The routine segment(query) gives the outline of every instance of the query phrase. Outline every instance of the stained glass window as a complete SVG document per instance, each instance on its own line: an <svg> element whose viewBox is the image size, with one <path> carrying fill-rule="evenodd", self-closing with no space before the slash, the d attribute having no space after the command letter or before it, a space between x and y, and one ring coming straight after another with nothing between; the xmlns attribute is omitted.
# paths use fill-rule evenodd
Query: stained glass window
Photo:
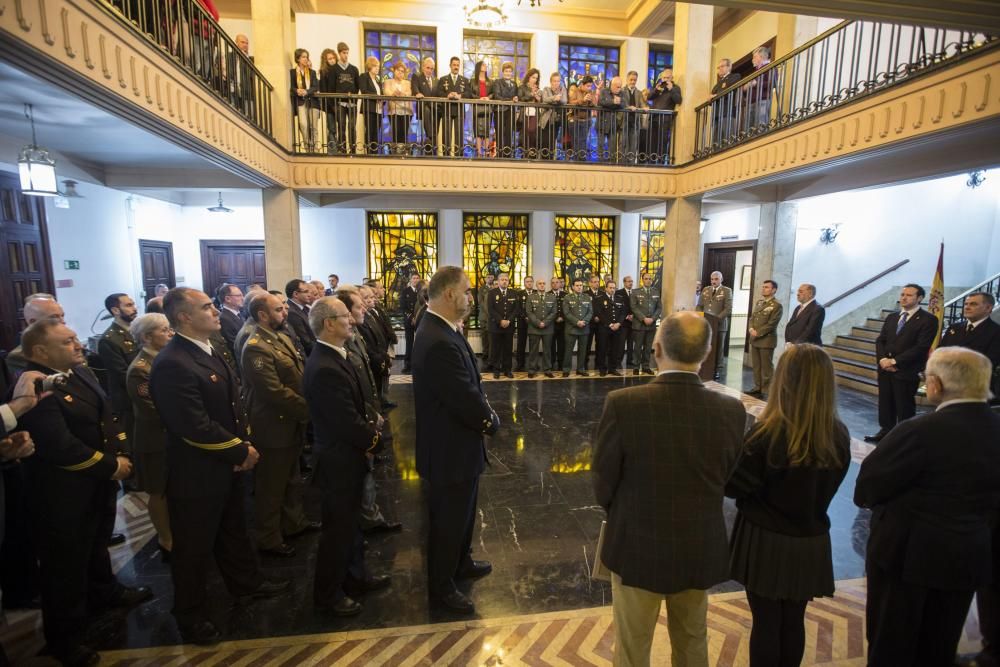
<svg viewBox="0 0 1000 667"><path fill-rule="evenodd" d="M586 281L591 274L614 274L615 242L615 218L607 216L555 216L554 267L566 281L567 289L571 288L572 280L579 277Z"/></svg>
<svg viewBox="0 0 1000 667"><path fill-rule="evenodd" d="M652 89L655 81L663 70L672 67L673 59L673 54L672 47L665 45L658 45L650 44L648 54L647 86Z"/></svg>
<svg viewBox="0 0 1000 667"><path fill-rule="evenodd" d="M567 83L578 83L583 76L588 75L594 77L596 86L601 86L605 82L618 75L620 48L573 42L566 42L561 40L559 47L559 71Z"/></svg>
<svg viewBox="0 0 1000 667"><path fill-rule="evenodd" d="M433 213L389 212L369 212L367 213L368 239L368 275L382 282L386 288L386 308L395 321L400 317L399 306L399 294L409 284L411 274L417 273L427 281L437 268L437 215Z"/></svg>
<svg viewBox="0 0 1000 667"><path fill-rule="evenodd" d="M365 31L365 57L376 57L381 63L381 79L392 78L391 65L401 60L406 63L410 77L419 70L422 59L426 57L436 58L436 34L433 30L429 32L413 31L404 32L372 29ZM364 70L363 64L358 68Z"/></svg>
<svg viewBox="0 0 1000 667"><path fill-rule="evenodd" d="M466 32L464 38L464 49L463 74L471 79L476 62L483 60L488 64L487 70L489 78L493 79L502 78L501 67L503 62L511 62L514 66L514 76L518 82L522 81L530 66L530 38L509 37L484 35Z"/></svg>
<svg viewBox="0 0 1000 667"><path fill-rule="evenodd" d="M478 292L488 274L496 276L500 272L509 273L513 285L523 285L523 279L527 275L529 264L528 216L524 214L498 214L464 213L463 268L470 277L476 302L470 322L473 327L478 327Z"/></svg>
<svg viewBox="0 0 1000 667"><path fill-rule="evenodd" d="M645 273L650 273L653 280L653 288L660 289L662 274L665 218L642 217L640 227L639 242L640 276Z"/></svg>

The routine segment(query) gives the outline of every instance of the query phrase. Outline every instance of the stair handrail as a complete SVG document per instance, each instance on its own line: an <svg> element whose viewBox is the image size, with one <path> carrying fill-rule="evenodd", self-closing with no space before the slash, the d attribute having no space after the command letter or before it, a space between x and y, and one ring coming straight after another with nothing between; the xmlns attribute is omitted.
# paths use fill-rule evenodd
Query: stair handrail
<svg viewBox="0 0 1000 667"><path fill-rule="evenodd" d="M959 320L963 319L962 309L963 311L964 300L968 295L979 292L986 292L992 294L997 301L1000 301L1000 280L1000 272L959 294L946 302L943 307L944 317L943 326L946 328ZM994 309L995 310L1000 304L995 304Z"/></svg>
<svg viewBox="0 0 1000 667"><path fill-rule="evenodd" d="M824 308L828 308L834 304L871 284L881 278L895 271L904 265L910 262L910 259L904 259L899 262L857 285L842 293L824 304Z"/></svg>

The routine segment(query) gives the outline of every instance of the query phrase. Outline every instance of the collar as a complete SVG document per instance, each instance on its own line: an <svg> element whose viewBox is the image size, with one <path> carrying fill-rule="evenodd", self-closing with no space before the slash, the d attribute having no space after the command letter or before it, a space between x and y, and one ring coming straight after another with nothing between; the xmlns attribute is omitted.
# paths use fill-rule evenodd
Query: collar
<svg viewBox="0 0 1000 667"><path fill-rule="evenodd" d="M426 312L434 315L443 321L453 330L457 333L458 329L457 325L449 320L439 313L433 310L428 307Z"/></svg>
<svg viewBox="0 0 1000 667"><path fill-rule="evenodd" d="M975 399L967 398L963 399L954 399L942 402L940 405L938 405L935 411L939 411L949 406L960 404L972 404L970 403L985 404L986 401L979 399Z"/></svg>
<svg viewBox="0 0 1000 667"><path fill-rule="evenodd" d="M317 338L316 343L324 345L336 351L343 359L347 360L347 352L346 348L333 345L327 342Z"/></svg>
<svg viewBox="0 0 1000 667"><path fill-rule="evenodd" d="M179 332L175 331L176 335L189 341L194 344L203 351L211 356L213 353L212 347L210 343L197 340L187 336Z"/></svg>
<svg viewBox="0 0 1000 667"><path fill-rule="evenodd" d="M987 316L978 321L974 322L970 320L966 320L967 326L970 325L975 329L976 328L984 322L990 317L988 314Z"/></svg>
<svg viewBox="0 0 1000 667"><path fill-rule="evenodd" d="M920 308L919 304L911 309L903 309L901 308L900 312L903 313L903 312L907 313L907 318L908 320L912 318Z"/></svg>
<svg viewBox="0 0 1000 667"><path fill-rule="evenodd" d="M223 309L228 311L238 317L240 317L240 311L237 310L232 308L227 305L223 304Z"/></svg>
<svg viewBox="0 0 1000 667"><path fill-rule="evenodd" d="M800 310L804 309L809 305L815 301L815 299L813 298L804 303L800 304Z"/></svg>
<svg viewBox="0 0 1000 667"><path fill-rule="evenodd" d="M696 377L699 377L698 373L692 371L688 371L667 369L667 370L658 371L657 376L661 376L671 374L683 374L692 375Z"/></svg>

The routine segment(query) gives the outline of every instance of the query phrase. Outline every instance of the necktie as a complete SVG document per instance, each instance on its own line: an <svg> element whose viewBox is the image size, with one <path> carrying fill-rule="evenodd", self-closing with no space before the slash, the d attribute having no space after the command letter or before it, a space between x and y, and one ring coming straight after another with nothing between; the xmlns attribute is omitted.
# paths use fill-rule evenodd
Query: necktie
<svg viewBox="0 0 1000 667"><path fill-rule="evenodd" d="M972 333L974 329L974 325L970 322L967 325L967 334L968 334Z"/></svg>
<svg viewBox="0 0 1000 667"><path fill-rule="evenodd" d="M897 324L896 333L898 335L906 324L908 318L908 314L904 311L901 315Z"/></svg>

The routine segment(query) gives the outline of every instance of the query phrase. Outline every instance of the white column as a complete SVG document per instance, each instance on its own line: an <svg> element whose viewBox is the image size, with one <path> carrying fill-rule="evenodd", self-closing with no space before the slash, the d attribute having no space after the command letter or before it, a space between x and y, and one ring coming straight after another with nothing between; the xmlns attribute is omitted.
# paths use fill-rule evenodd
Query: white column
<svg viewBox="0 0 1000 667"><path fill-rule="evenodd" d="M270 289L280 288L292 277L302 275L301 243L298 199L296 193L291 188L270 188L262 190L262 205L264 222L265 255L267 283Z"/></svg>
<svg viewBox="0 0 1000 667"><path fill-rule="evenodd" d="M638 88L645 88L645 73L648 67L648 61L649 43L646 38L626 38L623 51L624 55L620 73L623 78L624 83L627 72L635 70L638 74Z"/></svg>
<svg viewBox="0 0 1000 667"><path fill-rule="evenodd" d="M784 306L783 316L778 328L779 350L783 344L783 336L784 326L794 308L796 288L791 285L797 227L797 204L793 202L763 203L760 208L760 221L754 282L751 298L751 304L759 298L761 284L766 280L772 280L778 283L778 289L774 297Z"/></svg>
<svg viewBox="0 0 1000 667"><path fill-rule="evenodd" d="M463 211L455 209L444 209L439 212L438 225L438 267L448 265L463 266Z"/></svg>
<svg viewBox="0 0 1000 667"><path fill-rule="evenodd" d="M637 213L625 213L619 216L617 234L617 272L616 279L620 287L623 279L627 275L631 275L635 281L636 287L640 284L636 273L639 266L639 252L638 243L641 215Z"/></svg>
<svg viewBox="0 0 1000 667"><path fill-rule="evenodd" d="M554 244L555 232L554 213L550 211L534 211L529 218L529 241L531 248L530 268L532 276L541 276L549 280L553 277L554 269Z"/></svg>
<svg viewBox="0 0 1000 667"><path fill-rule="evenodd" d="M531 60L540 71L542 80L547 87L550 75L558 70L559 60L558 48L559 42L559 36L557 32L539 30L534 32L531 45Z"/></svg>
<svg viewBox="0 0 1000 667"><path fill-rule="evenodd" d="M667 201L664 237L664 250L662 284L662 299L664 315L678 310L692 310L694 306L694 285L699 276L698 272L700 249L700 230L701 204L700 197L682 198Z"/></svg>

